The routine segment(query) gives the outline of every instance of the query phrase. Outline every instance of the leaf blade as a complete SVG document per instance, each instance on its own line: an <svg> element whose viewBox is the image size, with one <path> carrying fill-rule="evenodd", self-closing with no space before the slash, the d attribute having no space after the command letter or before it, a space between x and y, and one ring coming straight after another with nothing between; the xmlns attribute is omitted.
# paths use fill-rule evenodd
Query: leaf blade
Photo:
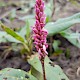
<svg viewBox="0 0 80 80"><path fill-rule="evenodd" d="M25 42L23 38L11 29L6 26L2 23L0 21L1 28L5 31L10 35L16 39L22 42Z"/></svg>
<svg viewBox="0 0 80 80"><path fill-rule="evenodd" d="M52 36L53 35L61 32L62 31L63 31L69 28L73 25L77 23L80 23L80 13L78 13L72 16L67 18L63 18L55 22L50 22L45 25L45 29L48 31L48 35Z"/></svg>

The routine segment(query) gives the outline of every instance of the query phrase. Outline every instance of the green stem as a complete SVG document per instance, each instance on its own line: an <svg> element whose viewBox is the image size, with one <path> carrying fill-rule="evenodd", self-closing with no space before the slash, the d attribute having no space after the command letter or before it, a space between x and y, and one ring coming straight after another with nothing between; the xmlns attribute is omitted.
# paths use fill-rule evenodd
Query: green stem
<svg viewBox="0 0 80 80"><path fill-rule="evenodd" d="M28 46L27 47L26 43L23 43L24 46L27 51L28 51L28 52L30 56L30 50Z"/></svg>

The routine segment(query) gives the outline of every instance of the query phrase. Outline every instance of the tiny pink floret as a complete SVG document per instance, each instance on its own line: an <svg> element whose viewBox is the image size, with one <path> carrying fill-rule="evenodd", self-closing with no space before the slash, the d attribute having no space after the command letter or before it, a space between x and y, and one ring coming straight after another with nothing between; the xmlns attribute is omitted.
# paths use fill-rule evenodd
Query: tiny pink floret
<svg viewBox="0 0 80 80"><path fill-rule="evenodd" d="M35 25L33 28L33 32L34 36L33 34L34 42L35 46L40 56L39 55L40 60L41 58L46 56L48 54L46 50L46 49L48 46L48 44L46 42L46 38L48 33L47 32L44 28L46 19L46 17L44 13L44 1L42 0L36 0L35 9L36 15L35 16L36 20Z"/></svg>

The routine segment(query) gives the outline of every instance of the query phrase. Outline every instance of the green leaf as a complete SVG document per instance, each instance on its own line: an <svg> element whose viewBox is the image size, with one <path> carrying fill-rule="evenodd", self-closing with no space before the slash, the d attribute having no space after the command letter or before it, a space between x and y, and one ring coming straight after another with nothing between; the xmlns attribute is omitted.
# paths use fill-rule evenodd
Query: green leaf
<svg viewBox="0 0 80 80"><path fill-rule="evenodd" d="M19 31L19 33L22 37L25 37L26 35L26 33L28 34L29 32L27 33L28 30L27 29L31 28L31 26L33 26L35 22L35 20L34 19L27 19L28 21L26 22L26 25L24 27L21 28L21 30ZM31 29L30 29L30 32L31 32ZM26 30L27 30L27 31Z"/></svg>
<svg viewBox="0 0 80 80"><path fill-rule="evenodd" d="M30 34L31 32L30 28L30 24L28 20L26 22L26 37L27 39L30 38Z"/></svg>
<svg viewBox="0 0 80 80"><path fill-rule="evenodd" d="M31 69L31 74L39 80L43 80L43 74L38 71L33 67Z"/></svg>
<svg viewBox="0 0 80 80"><path fill-rule="evenodd" d="M10 35L3 31L0 31L0 43L3 42L10 42L21 43L21 42L17 40Z"/></svg>
<svg viewBox="0 0 80 80"><path fill-rule="evenodd" d="M46 78L47 80L69 80L65 74L63 73L62 69L58 65L55 65L54 63L52 63L46 55L45 60L44 60L44 66L45 66L45 74L46 74ZM33 67L34 71L32 70L34 75L35 74L36 77L38 75L38 80L42 80L42 79L40 79L42 74L42 66L40 61L39 58L35 57L28 62L31 64L32 67ZM35 72L35 73L34 72ZM41 74L40 73L41 73ZM39 74L40 74L40 75Z"/></svg>
<svg viewBox="0 0 80 80"><path fill-rule="evenodd" d="M45 29L48 31L48 35L53 35L61 32L69 28L73 25L77 23L80 23L80 13L78 13L72 16L67 18L65 18L59 19L58 21L54 22L50 22L45 25Z"/></svg>
<svg viewBox="0 0 80 80"><path fill-rule="evenodd" d="M49 2L44 5L46 5L45 9L45 13L47 17L51 18L53 10L54 4L53 5L53 0L50 0Z"/></svg>
<svg viewBox="0 0 80 80"><path fill-rule="evenodd" d="M1 27L2 27L2 29L4 29L9 34L9 36L8 35L4 37L11 37L10 40L7 38L9 41L11 41L11 42L16 42L19 43L18 41L20 41L24 46L26 50L28 51L28 53L30 53L30 50L27 44L28 43L27 40L24 39L23 37L20 36L19 34L21 33L16 33L16 32L14 32L14 31L6 26L3 23L1 23ZM18 41L17 41L18 40Z"/></svg>
<svg viewBox="0 0 80 80"><path fill-rule="evenodd" d="M41 73L42 73L42 66L40 61L38 57L38 56L35 57L28 60L29 64L31 64L35 69Z"/></svg>
<svg viewBox="0 0 80 80"><path fill-rule="evenodd" d="M44 63L45 65L45 71L47 79L48 80L69 80L67 77L63 72L61 68L57 65L56 65L50 61L50 60L46 55ZM50 74L49 75L49 73L50 73Z"/></svg>
<svg viewBox="0 0 80 80"><path fill-rule="evenodd" d="M7 77L7 80L37 80L37 79L28 73L22 70L18 69L8 68L6 68L0 71L0 80L6 79Z"/></svg>
<svg viewBox="0 0 80 80"><path fill-rule="evenodd" d="M61 44L59 40L54 40L53 45L54 50L56 53L57 54L61 54L62 52L62 51L59 47L60 43Z"/></svg>
<svg viewBox="0 0 80 80"><path fill-rule="evenodd" d="M46 18L46 23L48 23L51 19L48 15Z"/></svg>
<svg viewBox="0 0 80 80"><path fill-rule="evenodd" d="M79 48L80 48L80 33L75 33L67 31L64 31L60 33L61 35L74 45Z"/></svg>
<svg viewBox="0 0 80 80"><path fill-rule="evenodd" d="M51 4L47 4L45 10L46 15L49 17L51 17L52 13L52 11L49 6Z"/></svg>
<svg viewBox="0 0 80 80"><path fill-rule="evenodd" d="M6 26L2 23L0 21L0 24L3 30L5 31L10 35L16 39L22 42L24 42L24 39L19 35L11 29Z"/></svg>
<svg viewBox="0 0 80 80"><path fill-rule="evenodd" d="M42 76L43 71L42 73L42 68L41 63L38 57L35 57L28 60L29 63L32 67L31 71L32 75L33 75L39 80L43 80L43 74Z"/></svg>
<svg viewBox="0 0 80 80"><path fill-rule="evenodd" d="M26 32L26 26L25 26L21 28L19 32L20 35L25 38Z"/></svg>
<svg viewBox="0 0 80 80"><path fill-rule="evenodd" d="M13 21L16 16L16 9L13 9L10 14L10 21Z"/></svg>

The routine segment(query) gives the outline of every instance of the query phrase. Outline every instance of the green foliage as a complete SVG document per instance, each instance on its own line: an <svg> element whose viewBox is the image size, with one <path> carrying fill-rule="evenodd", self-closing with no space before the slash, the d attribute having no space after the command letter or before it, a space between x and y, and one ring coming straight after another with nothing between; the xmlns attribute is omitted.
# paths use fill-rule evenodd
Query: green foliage
<svg viewBox="0 0 80 80"><path fill-rule="evenodd" d="M39 80L43 80L42 70L42 66L40 61L38 57L34 57L28 60L28 61L31 66L32 66L31 71L31 72L33 75L34 76Z"/></svg>
<svg viewBox="0 0 80 80"><path fill-rule="evenodd" d="M65 74L63 72L61 68L57 65L56 65L50 61L50 60L46 55L44 62L45 68L45 72L47 80L69 80ZM32 66L34 67L31 69L35 69L34 70L34 73L32 72L35 77L37 77L37 79L40 80L42 80L42 69L41 63L37 57L34 57L34 58L28 61L31 65ZM32 71L33 71L33 70L30 70ZM39 76L37 76L37 75L38 75ZM41 78L41 79L40 79L40 78Z"/></svg>
<svg viewBox="0 0 80 80"><path fill-rule="evenodd" d="M10 21L13 21L16 16L16 9L14 9L10 12L10 16L8 17L10 17Z"/></svg>
<svg viewBox="0 0 80 80"><path fill-rule="evenodd" d="M69 29L73 25L77 23L80 23L80 13L78 13L72 16L67 18L63 18L58 20L55 22L48 22L51 21L51 17L53 8L54 7L53 2L53 0L50 0L49 3L46 4L46 7L45 12L47 16L46 21L47 24L45 25L45 29L47 29L49 37L50 36L52 36L58 33L65 38L71 42L71 43L80 48L80 34L78 33L74 33L70 31L70 32L66 30ZM26 26L24 27L18 32L13 31L13 30L6 26L2 23L0 23L1 26L4 31L7 31L5 32L1 31L0 34L0 42L4 41L4 42L8 41L18 43L20 43L25 46L23 47L25 48L21 49L22 53L26 52L31 53L32 49L32 42L31 31L30 26L32 26L33 25L35 20L34 21L34 17L33 15L35 14L27 16L20 18L19 19L21 20L30 19L26 21ZM43 75L42 66L40 61L38 57L33 57L33 58L31 57L28 61L31 66L31 74L28 73L19 69L17 69L7 68L0 71L0 80L5 80L3 79L12 80L43 80ZM47 80L69 80L65 74L63 72L61 68L57 65L55 65L46 55L44 62L45 72ZM55 51L55 52L59 53L57 52L62 52L59 48L60 42L55 40L54 39L53 47ZM13 19L16 15L15 16L15 11L14 9L13 14L11 14L11 20L13 20ZM30 8L34 6L32 5L35 3L31 3L30 6ZM69 57L69 52L68 50L66 56ZM25 13L25 8L24 11ZM13 47L15 46L14 44ZM29 56L31 56L30 54Z"/></svg>
<svg viewBox="0 0 80 80"><path fill-rule="evenodd" d="M57 54L61 54L62 52L63 51L59 48L60 42L59 40L54 40L53 44L54 52Z"/></svg>
<svg viewBox="0 0 80 80"><path fill-rule="evenodd" d="M30 31L31 33L30 29L30 26L29 21L26 21L26 38L28 39L30 36Z"/></svg>
<svg viewBox="0 0 80 80"><path fill-rule="evenodd" d="M2 23L0 21L1 28L4 30L13 37L18 40L22 42L25 42L23 38L11 29L6 26Z"/></svg>
<svg viewBox="0 0 80 80"><path fill-rule="evenodd" d="M10 35L3 31L0 31L0 43L3 42L10 42L21 43L19 40L17 40Z"/></svg>
<svg viewBox="0 0 80 80"><path fill-rule="evenodd" d="M7 68L4 69L0 71L0 80L6 79L9 80L43 80L43 76L42 67L41 63L38 57L37 56L35 57L28 60L30 61L28 61L31 65L32 66L31 69L31 73L28 73L24 71L19 69ZM56 65L50 61L50 59L46 56L44 61L45 69L46 79L49 80L61 80L66 79L64 80L69 80L65 74L63 72L61 68L57 65Z"/></svg>
<svg viewBox="0 0 80 80"><path fill-rule="evenodd" d="M70 31L64 31L60 33L62 34L61 35L74 45L78 47L79 49L80 47L80 33L76 33L78 32L74 33Z"/></svg>
<svg viewBox="0 0 80 80"><path fill-rule="evenodd" d="M69 28L73 25L77 23L80 23L80 13L78 13L70 17L62 19L60 19L55 22L50 22L46 24L45 29L47 29L48 33L48 35L53 35L61 32L62 31L63 31Z"/></svg>
<svg viewBox="0 0 80 80"><path fill-rule="evenodd" d="M6 41L15 42L15 43L20 43L21 44L24 45L24 48L26 53L27 52L29 56L31 55L32 52L32 39L30 33L31 33L30 26L29 26L29 22L28 21L26 23L27 25L22 30L18 32L16 32L11 29L3 24L3 23L0 22L1 27L3 30L6 31L6 32L3 32L2 30L0 38L1 37L1 41L0 42L2 41L3 42L3 39L5 43ZM27 31L24 31L24 29ZM23 51L21 47L21 50ZM2 33L4 33L3 35ZM7 33L6 32L7 32ZM25 37L26 36L26 37Z"/></svg>
<svg viewBox="0 0 80 80"><path fill-rule="evenodd" d="M7 68L6 68L0 71L0 80L37 80L35 77L24 71L19 69Z"/></svg>
<svg viewBox="0 0 80 80"><path fill-rule="evenodd" d="M47 79L48 80L69 80L65 74L63 72L61 68L57 65L56 65L51 61L50 60L48 57L45 57L45 62L44 60L45 66L45 71ZM50 76L49 74L50 72Z"/></svg>
<svg viewBox="0 0 80 80"><path fill-rule="evenodd" d="M53 0L50 0L49 2L44 5L46 6L45 9L46 19L46 23L50 21L51 21L51 19L53 11L54 5Z"/></svg>
<svg viewBox="0 0 80 80"><path fill-rule="evenodd" d="M64 30L70 29L70 27L73 27L71 26L77 23L80 23L80 13L78 13L74 15L67 18L64 18L60 19L55 22L50 22L45 25L45 29L47 29L49 37L50 36L54 35L58 33L60 34L67 39L74 45L80 48L80 34L78 33L70 33L72 32L68 33L70 32ZM74 36L75 34L75 38ZM64 32L63 33L63 31L64 31Z"/></svg>

